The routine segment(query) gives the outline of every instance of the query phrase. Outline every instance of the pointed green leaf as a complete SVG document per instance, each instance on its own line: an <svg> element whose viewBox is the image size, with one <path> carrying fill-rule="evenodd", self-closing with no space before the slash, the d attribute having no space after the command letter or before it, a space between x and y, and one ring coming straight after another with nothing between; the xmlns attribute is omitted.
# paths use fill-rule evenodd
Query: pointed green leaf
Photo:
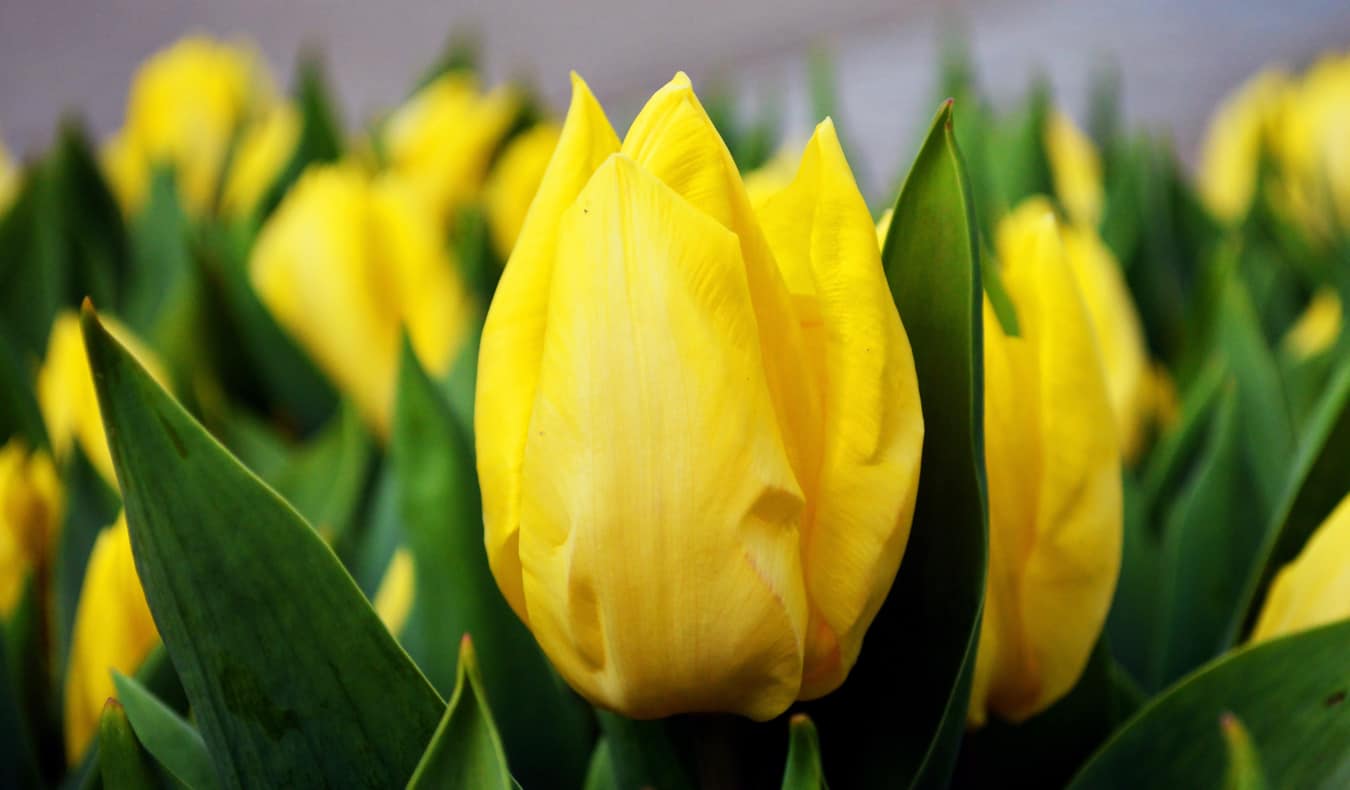
<svg viewBox="0 0 1350 790"><path fill-rule="evenodd" d="M533 638L503 598L491 573L484 545L481 505L471 444L437 385L422 370L409 344L404 342L392 439L392 453L404 532L414 563L415 594L412 611L401 638L437 689L447 694L459 677L455 660L456 646L466 633L483 659L484 681L509 755L526 786L577 786L583 779L594 730L586 709L557 678Z"/></svg>
<svg viewBox="0 0 1350 790"><path fill-rule="evenodd" d="M185 689L223 786L315 785L386 786L407 781L444 708L438 695L387 631L330 549L299 515L236 460L157 385L86 307L83 317L85 341L127 513L137 570L159 631Z"/></svg>
<svg viewBox="0 0 1350 790"><path fill-rule="evenodd" d="M820 790L825 786L816 728L806 714L797 714L791 718L789 727L790 735L788 757L782 784L783 790Z"/></svg>
<svg viewBox="0 0 1350 790"><path fill-rule="evenodd" d="M891 288L913 350L925 425L922 472L912 531L896 581L869 632L860 659L840 690L807 707L820 729L826 773L832 783L853 786L945 786L963 732L981 616L987 557L987 491L985 481L983 429L982 293L976 225L963 166L953 133L951 102L941 107L897 200L882 257Z"/></svg>
<svg viewBox="0 0 1350 790"><path fill-rule="evenodd" d="M607 738L600 738L592 754L584 785L584 790L619 790L619 786L615 775L613 763L610 754L609 744Z"/></svg>
<svg viewBox="0 0 1350 790"><path fill-rule="evenodd" d="M1253 646L1225 656L1196 671L1147 704L1092 757L1070 785L1072 790L1154 787L1218 787L1228 763L1226 743L1216 723L1226 711L1242 720L1267 772L1282 787L1350 787L1350 711L1346 696L1350 686L1350 620L1334 624Z"/></svg>
<svg viewBox="0 0 1350 790"><path fill-rule="evenodd" d="M1228 764L1225 780L1225 790L1265 790L1267 785L1256 749L1252 743L1250 735L1240 720L1228 711L1220 717L1220 725L1227 748Z"/></svg>
<svg viewBox="0 0 1350 790"><path fill-rule="evenodd" d="M432 788L447 790L513 790L515 785L509 773L503 747L486 700L471 639L466 635L461 641L456 682L453 695L427 749L408 784L409 788Z"/></svg>
<svg viewBox="0 0 1350 790"><path fill-rule="evenodd" d="M152 790L158 786L150 765L131 727L121 704L117 700L109 698L104 706L99 725L99 758L104 786L113 790Z"/></svg>
<svg viewBox="0 0 1350 790"><path fill-rule="evenodd" d="M113 677L118 699L140 743L174 778L192 790L210 790L217 786L215 772L204 741L199 732L136 680L114 670Z"/></svg>

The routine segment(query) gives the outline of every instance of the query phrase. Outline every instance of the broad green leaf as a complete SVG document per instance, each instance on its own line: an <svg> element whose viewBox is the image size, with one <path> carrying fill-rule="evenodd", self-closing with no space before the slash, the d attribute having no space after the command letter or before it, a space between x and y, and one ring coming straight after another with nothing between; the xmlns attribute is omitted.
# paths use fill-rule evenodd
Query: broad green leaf
<svg viewBox="0 0 1350 790"><path fill-rule="evenodd" d="M50 157L24 173L22 184L10 208L0 223L0 322L22 357L42 358L52 318L66 303L70 267L65 251L66 246L57 163Z"/></svg>
<svg viewBox="0 0 1350 790"><path fill-rule="evenodd" d="M982 292L976 231L964 169L953 134L951 102L941 107L897 200L882 257L890 285L913 350L925 425L922 474L911 535L897 578L867 636L865 649L841 689L806 708L820 728L826 776L834 787L943 786L948 780L964 726L981 616L987 557L987 491L985 482L983 432Z"/></svg>
<svg viewBox="0 0 1350 790"><path fill-rule="evenodd" d="M461 640L456 683L450 701L430 743L408 784L409 788L432 788L450 790L514 790L515 785L508 770L505 754L486 699L471 639L467 635Z"/></svg>
<svg viewBox="0 0 1350 790"><path fill-rule="evenodd" d="M598 741L592 753L583 788L587 790L619 790L610 753L608 740L602 737Z"/></svg>
<svg viewBox="0 0 1350 790"><path fill-rule="evenodd" d="M624 788L650 787L662 790L692 790L696 785L692 777L687 755L677 746L674 732L678 727L679 719L636 721L607 711L597 710L597 718L604 734L603 740L608 743L608 757L615 787Z"/></svg>
<svg viewBox="0 0 1350 790"><path fill-rule="evenodd" d="M29 448L46 447L48 443L45 427L35 395L35 377L16 346L12 342L4 328L0 325L0 445L16 436L25 441Z"/></svg>
<svg viewBox="0 0 1350 790"><path fill-rule="evenodd" d="M401 640L435 686L446 694L460 681L454 655L463 636L470 635L483 662L483 678L506 748L522 782L528 786L577 786L584 776L594 728L584 705L557 679L534 639L502 597L489 568L484 544L481 506L471 443L437 385L422 370L409 344L404 342L391 444L404 535L414 562L414 603Z"/></svg>
<svg viewBox="0 0 1350 790"><path fill-rule="evenodd" d="M782 785L783 790L821 790L824 786L824 778L816 729L809 717L804 714L796 714L791 718L789 726L790 737L787 764L785 768Z"/></svg>
<svg viewBox="0 0 1350 790"><path fill-rule="evenodd" d="M387 631L330 549L298 514L235 459L156 384L86 308L82 318L86 345L127 513L138 574L161 637L180 677L223 786L388 786L404 782L411 773L443 710L442 700Z"/></svg>
<svg viewBox="0 0 1350 790"><path fill-rule="evenodd" d="M1245 727L1238 718L1230 713L1225 712L1220 718L1220 725L1227 748L1228 764L1225 776L1225 790L1265 790L1267 784L1257 752Z"/></svg>
<svg viewBox="0 0 1350 790"><path fill-rule="evenodd" d="M114 670L113 678L118 698L137 739L154 758L178 781L192 790L210 790L217 786L214 768L204 741L199 732L136 680Z"/></svg>
<svg viewBox="0 0 1350 790"><path fill-rule="evenodd" d="M152 174L148 198L132 225L132 267L127 285L126 302L120 313L129 327L160 353L177 373L192 368L200 355L200 349L195 347L197 335L194 329L199 299L199 273L189 247L189 220L180 203L173 171L160 168Z"/></svg>
<svg viewBox="0 0 1350 790"><path fill-rule="evenodd" d="M1095 754L1070 785L1074 790L1153 787L1218 787L1227 766L1226 745L1218 726L1221 715L1229 711L1245 724L1267 774L1284 787L1350 787L1350 717L1345 696L1350 685L1350 620L1242 649L1216 660L1181 681L1146 705Z"/></svg>
<svg viewBox="0 0 1350 790"><path fill-rule="evenodd" d="M106 703L99 722L99 758L104 786L113 790L154 790L158 784L145 754L139 744L121 704L117 700L109 698Z"/></svg>
<svg viewBox="0 0 1350 790"><path fill-rule="evenodd" d="M1350 359L1341 363L1309 421L1290 466L1283 495L1265 532L1250 574L1245 579L1226 633L1231 644L1253 623L1265 593L1278 570L1295 558L1313 532L1327 517L1350 488L1350 400Z"/></svg>
<svg viewBox="0 0 1350 790"><path fill-rule="evenodd" d="M88 132L76 122L67 121L62 124L55 154L61 191L61 207L65 221L66 252L70 261L70 288L66 296L66 305L72 307L87 295L98 304L114 305L119 303L123 284L130 266L130 242L121 211L105 179Z"/></svg>
<svg viewBox="0 0 1350 790"><path fill-rule="evenodd" d="M29 694L38 690L41 681L35 683L30 666L38 657L32 634L33 587L31 581L25 583L25 591L14 610L5 614L9 619L0 623L0 673L0 786L7 787L37 786L39 773L32 728L29 721L30 705Z"/></svg>

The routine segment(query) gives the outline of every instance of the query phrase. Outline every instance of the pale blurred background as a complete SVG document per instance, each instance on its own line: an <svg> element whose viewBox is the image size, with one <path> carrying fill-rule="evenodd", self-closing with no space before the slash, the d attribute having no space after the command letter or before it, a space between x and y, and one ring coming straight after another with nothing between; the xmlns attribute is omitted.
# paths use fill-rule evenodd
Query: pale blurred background
<svg viewBox="0 0 1350 790"><path fill-rule="evenodd" d="M271 62L280 81L288 83L301 48L321 48L342 107L353 124L398 102L453 32L478 32L489 80L526 75L555 108L566 102L568 68L582 73L622 127L647 95L680 68L690 72L697 88L721 77L747 102L772 94L797 132L809 130L805 63L811 47L822 44L834 53L840 93L838 119L856 149L864 185L874 193L912 156L915 138L935 108L939 34L955 20L966 28L983 86L998 101L1020 97L1036 74L1047 75L1061 104L1082 121L1093 75L1110 62L1120 70L1127 123L1171 133L1184 160L1193 161L1209 112L1222 96L1258 67L1275 60L1297 67L1327 49L1350 48L1350 3L1346 0L1203 0L1189 3L1172 0L1010 0L999 2L920 0L685 0L676 3L659 0L462 0L440 3L424 0L383 4L310 0L216 3L163 0L7 0L0 7L0 136L18 153L34 153L49 140L62 112L78 110L100 136L119 126L129 75L146 54L189 31L253 38Z"/></svg>

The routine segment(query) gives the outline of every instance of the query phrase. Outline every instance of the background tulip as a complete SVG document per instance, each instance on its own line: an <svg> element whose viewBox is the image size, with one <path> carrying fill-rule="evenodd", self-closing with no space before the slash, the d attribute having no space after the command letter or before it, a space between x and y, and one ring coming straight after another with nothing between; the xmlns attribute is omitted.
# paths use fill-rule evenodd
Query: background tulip
<svg viewBox="0 0 1350 790"><path fill-rule="evenodd" d="M792 184L755 213L731 157L682 73L649 100L621 144L594 98L579 77L561 137L489 312L480 354L476 430L489 562L505 597L570 684L593 702L633 717L656 717L684 711L728 711L766 720L796 699L820 696L840 685L856 658L865 632L891 585L906 541L917 487L922 422L910 349L881 270L875 232L829 121L818 127Z"/></svg>
<svg viewBox="0 0 1350 790"><path fill-rule="evenodd" d="M1086 228L1096 228L1100 221L1104 197L1100 158L1093 143L1074 123L1072 119L1061 111L1050 111L1044 130L1044 145L1055 191L1072 221Z"/></svg>
<svg viewBox="0 0 1350 790"><path fill-rule="evenodd" d="M64 509L60 480L50 457L42 450L31 451L18 439L10 439L0 449L0 619L8 618L23 593L24 583L31 572L48 567L53 555Z"/></svg>
<svg viewBox="0 0 1350 790"><path fill-rule="evenodd" d="M1350 496L1346 496L1311 536L1298 556L1280 571L1272 584L1251 636L1251 641L1260 642L1350 617Z"/></svg>
<svg viewBox="0 0 1350 790"><path fill-rule="evenodd" d="M266 306L358 407L365 420L381 437L388 435L401 332L406 330L426 369L438 375L448 371L469 326L471 305L442 241L435 217L406 184L390 174L371 177L352 165L320 166L305 173L261 231L248 266L252 283Z"/></svg>
<svg viewBox="0 0 1350 790"><path fill-rule="evenodd" d="M115 696L111 670L132 674L158 641L158 635L135 569L125 514L99 534L89 558L76 612L65 684L65 726L67 759L72 765L80 759L97 728L99 715L107 698Z"/></svg>
<svg viewBox="0 0 1350 790"><path fill-rule="evenodd" d="M494 167L485 188L484 201L495 250L502 260L508 258L523 225L526 214L554 151L560 134L559 128L551 123L541 123L520 134L509 143Z"/></svg>
<svg viewBox="0 0 1350 790"><path fill-rule="evenodd" d="M1 141L0 143L0 215L2 215L13 201L14 197L18 190L21 178L21 174L9 151Z"/></svg>
<svg viewBox="0 0 1350 790"><path fill-rule="evenodd" d="M1015 723L1040 712L1069 691L1080 675L1105 621L1120 567L1122 532L1122 497L1119 454L1107 384L1089 316L1066 258L1054 216L1045 204L1033 200L999 222L996 244L1001 279L1017 313L1018 335L1007 334L985 299L985 442L989 495L990 556L985 606L968 719L975 727L984 723L990 710Z"/></svg>

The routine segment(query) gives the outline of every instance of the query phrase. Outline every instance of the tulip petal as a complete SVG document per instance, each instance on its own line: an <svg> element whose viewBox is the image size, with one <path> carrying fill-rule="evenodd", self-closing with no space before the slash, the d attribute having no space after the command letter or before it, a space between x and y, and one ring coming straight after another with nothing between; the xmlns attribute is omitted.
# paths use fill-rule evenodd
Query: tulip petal
<svg viewBox="0 0 1350 790"><path fill-rule="evenodd" d="M601 107L583 80L574 73L572 99L555 152L542 180L494 296L482 334L475 409L478 471L483 495L486 546L491 569L502 592L518 616L528 622L522 589L518 541L521 474L526 437L538 383L559 221L603 160L619 149L619 142Z"/></svg>
<svg viewBox="0 0 1350 790"><path fill-rule="evenodd" d="M687 76L681 72L651 98L634 121L624 141L622 152L681 196L684 200L734 233L739 240L762 347L762 359L787 450L799 483L808 493L814 488L822 451L823 427L821 395L816 376L802 376L801 366L810 356L787 286L757 220L737 168L727 148L694 92Z"/></svg>
<svg viewBox="0 0 1350 790"><path fill-rule="evenodd" d="M761 364L760 340L737 238L620 154L601 166L561 223L549 315L538 389L526 443L521 511L520 552L529 622L542 647L569 682L594 702L640 719L686 711L730 711L763 720L781 713L798 695L807 609L798 548L804 501L784 449Z"/></svg>
<svg viewBox="0 0 1350 790"><path fill-rule="evenodd" d="M1251 637L1253 643L1268 640L1350 617L1350 564L1345 559L1350 556L1350 495L1347 495L1311 536L1298 556L1281 570L1273 582Z"/></svg>
<svg viewBox="0 0 1350 790"><path fill-rule="evenodd" d="M797 303L809 311L800 315L810 348L818 335L817 375L824 395L825 445L812 521L804 532L802 550L807 587L812 606L802 698L815 698L840 685L860 652L863 635L889 591L907 541L917 493L923 428L913 356L883 273L874 225L847 163L832 122L827 120L815 130L793 184L761 205L760 220Z"/></svg>

